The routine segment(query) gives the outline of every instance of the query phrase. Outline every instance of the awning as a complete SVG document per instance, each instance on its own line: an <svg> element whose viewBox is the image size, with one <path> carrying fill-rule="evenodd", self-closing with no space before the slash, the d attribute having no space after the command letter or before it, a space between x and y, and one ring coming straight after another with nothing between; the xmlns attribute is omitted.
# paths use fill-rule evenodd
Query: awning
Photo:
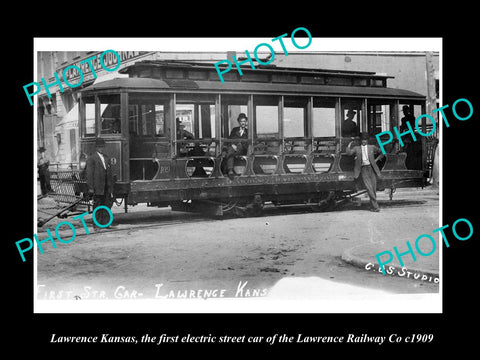
<svg viewBox="0 0 480 360"><path fill-rule="evenodd" d="M65 126L72 127L77 127L78 125L78 104L75 104L73 108L68 112L56 126L57 127L61 127Z"/></svg>
<svg viewBox="0 0 480 360"><path fill-rule="evenodd" d="M79 126L78 122L79 118L78 102L73 107L62 119L55 127L55 131L56 133L61 131L61 128L65 129L78 128ZM90 121L94 121L95 117L95 110L93 106L87 106L85 112L86 110L86 119L87 123ZM107 104L102 104L101 108L102 112L107 106Z"/></svg>

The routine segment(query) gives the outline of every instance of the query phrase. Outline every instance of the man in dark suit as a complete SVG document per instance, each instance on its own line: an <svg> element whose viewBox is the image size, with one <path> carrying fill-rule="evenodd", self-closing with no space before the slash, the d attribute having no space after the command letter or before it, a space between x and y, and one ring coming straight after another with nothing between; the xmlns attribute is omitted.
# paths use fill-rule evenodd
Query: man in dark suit
<svg viewBox="0 0 480 360"><path fill-rule="evenodd" d="M353 120L353 119L356 114L356 112L350 109L347 113L347 117L344 121L342 125L342 137L353 137L358 135L358 129L357 125Z"/></svg>
<svg viewBox="0 0 480 360"><path fill-rule="evenodd" d="M229 139L243 139L246 141L240 141L236 143L230 143L227 148L225 156L226 158L228 175L231 179L234 175L233 166L234 168L234 157L237 155L246 155L248 148L248 131L247 127L248 119L244 113L240 113L237 119L239 126L233 128L229 136Z"/></svg>
<svg viewBox="0 0 480 360"><path fill-rule="evenodd" d="M113 182L112 169L110 159L105 153L105 141L101 138L96 138L95 149L93 154L87 158L86 169L86 179L89 195L93 196L93 205L94 209L102 205L111 208L113 201ZM103 226L108 223L110 219L110 216L106 210L100 209L95 214L96 221Z"/></svg>
<svg viewBox="0 0 480 360"><path fill-rule="evenodd" d="M179 140L192 140L194 139L194 135L185 129L185 127L177 116L176 121L176 139ZM187 148L185 143L177 143L177 156L182 157L186 156L188 152Z"/></svg>
<svg viewBox="0 0 480 360"><path fill-rule="evenodd" d="M177 116L176 120L176 124L177 140L183 140L194 139L194 135L185 129L185 125L183 125L181 121Z"/></svg>
<svg viewBox="0 0 480 360"><path fill-rule="evenodd" d="M377 147L373 145L368 145L368 141L369 137L368 133L361 133L361 146L356 146L351 149L352 142L349 143L346 149L347 155L355 155L354 177L357 181L361 179L370 199L371 207L371 211L377 212L380 211L376 198L376 190L377 176L380 176L380 170L377 165L375 159L375 154L381 154L381 150Z"/></svg>
<svg viewBox="0 0 480 360"><path fill-rule="evenodd" d="M403 114L404 112L404 117L402 117L401 122L400 131L403 132L408 130L408 127L406 123L409 122L412 128L414 127L416 118L412 115L410 107L408 105L404 105L402 108Z"/></svg>
<svg viewBox="0 0 480 360"><path fill-rule="evenodd" d="M46 159L45 154L46 150L43 146L39 148L40 156L37 165L39 178L41 187L41 191L42 195L45 195L53 191L51 187L50 180L49 166L50 162Z"/></svg>

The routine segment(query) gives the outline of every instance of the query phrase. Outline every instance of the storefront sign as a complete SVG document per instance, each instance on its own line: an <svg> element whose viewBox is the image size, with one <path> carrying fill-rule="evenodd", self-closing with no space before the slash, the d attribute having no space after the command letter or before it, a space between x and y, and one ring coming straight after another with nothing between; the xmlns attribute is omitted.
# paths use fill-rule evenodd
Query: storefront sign
<svg viewBox="0 0 480 360"><path fill-rule="evenodd" d="M73 88L79 87L84 81L98 78L97 71L105 71L109 72L116 71L124 61L130 61L149 52L122 51L118 52L113 50L107 50L69 65L64 68L59 70L53 74L55 79L53 83L47 84L46 80L42 77L41 82L49 98L51 98L50 88L57 87L63 94L64 90L63 82L67 86ZM33 106L32 97L40 92L42 88L41 84L37 82L31 82L23 87L30 104ZM29 92L28 88L33 87L35 91Z"/></svg>
<svg viewBox="0 0 480 360"><path fill-rule="evenodd" d="M64 80L71 83L76 83L83 73L84 80L94 77L92 73L92 67L94 71L102 70L101 59L102 52L98 52L98 53L90 56L75 63L71 64L60 71L63 71ZM145 51L117 51L119 58L114 54L112 53L108 53L103 56L103 64L108 68L116 68L120 58L122 64L131 60L139 57L148 53Z"/></svg>

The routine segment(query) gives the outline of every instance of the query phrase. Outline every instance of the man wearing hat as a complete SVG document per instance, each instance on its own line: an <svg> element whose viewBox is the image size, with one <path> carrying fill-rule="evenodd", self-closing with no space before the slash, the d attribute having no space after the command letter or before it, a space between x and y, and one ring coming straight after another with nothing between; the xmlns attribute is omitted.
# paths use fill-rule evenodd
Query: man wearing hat
<svg viewBox="0 0 480 360"><path fill-rule="evenodd" d="M361 179L370 199L371 207L371 211L377 212L380 211L376 198L376 188L377 176L380 176L380 171L376 163L375 156L377 154L381 154L381 150L377 147L373 145L369 145L368 142L369 137L368 133L363 132L360 137L362 145L351 148L352 142L349 143L346 149L347 155L355 155L354 177L357 182L360 178Z"/></svg>
<svg viewBox="0 0 480 360"><path fill-rule="evenodd" d="M40 157L37 164L39 178L40 182L41 190L42 195L45 195L53 191L51 187L50 181L49 164L49 160L46 159L45 154L46 150L43 146L39 148Z"/></svg>
<svg viewBox="0 0 480 360"><path fill-rule="evenodd" d="M95 208L102 205L111 208L113 201L113 180L112 169L109 157L105 153L105 142L103 138L97 138L95 142L95 150L92 155L87 158L86 169L86 179L89 195L93 196L93 207ZM110 219L110 216L106 210L101 209L96 212L95 216L98 223L104 225L108 223Z"/></svg>
<svg viewBox="0 0 480 360"><path fill-rule="evenodd" d="M342 126L342 136L345 137L353 137L358 135L358 132L357 125L353 120L356 114L356 112L350 109L349 109L347 113L347 118L343 121Z"/></svg>
<svg viewBox="0 0 480 360"><path fill-rule="evenodd" d="M181 121L177 116L176 121L176 126L177 136L177 140L183 140L194 139L194 135L185 129L185 125L183 125Z"/></svg>
<svg viewBox="0 0 480 360"><path fill-rule="evenodd" d="M407 122L410 123L411 127L413 128L415 124L415 117L412 115L410 107L408 105L404 105L402 108L403 114L404 112L404 116L401 120L400 131L403 132L408 130Z"/></svg>
<svg viewBox="0 0 480 360"><path fill-rule="evenodd" d="M234 157L237 155L246 155L248 148L248 142L246 141L248 138L248 129L247 127L248 119L245 113L240 113L237 119L239 126L233 128L229 136L229 139L240 139L244 140L235 143L231 143L224 152L224 156L226 157L226 163L228 175L232 179L234 175Z"/></svg>
<svg viewBox="0 0 480 360"><path fill-rule="evenodd" d="M177 116L176 121L176 139L179 140L192 140L194 139L194 135L185 129L185 125L183 125L181 121ZM186 156L187 152L186 147L184 143L179 143L181 144L177 144L177 155L180 156Z"/></svg>

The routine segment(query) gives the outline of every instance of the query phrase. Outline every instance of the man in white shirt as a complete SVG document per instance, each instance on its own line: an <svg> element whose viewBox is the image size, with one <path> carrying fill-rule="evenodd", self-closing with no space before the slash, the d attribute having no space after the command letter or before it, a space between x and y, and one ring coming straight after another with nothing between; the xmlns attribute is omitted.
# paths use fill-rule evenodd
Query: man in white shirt
<svg viewBox="0 0 480 360"><path fill-rule="evenodd" d="M368 133L361 133L361 145L351 148L352 142L349 143L346 149L347 155L355 155L354 178L357 179L361 179L370 199L371 207L371 211L377 212L380 211L376 197L376 188L377 176L380 176L380 171L376 163L375 158L375 154L381 154L381 150L377 147L373 145L368 145L368 140L369 136Z"/></svg>

